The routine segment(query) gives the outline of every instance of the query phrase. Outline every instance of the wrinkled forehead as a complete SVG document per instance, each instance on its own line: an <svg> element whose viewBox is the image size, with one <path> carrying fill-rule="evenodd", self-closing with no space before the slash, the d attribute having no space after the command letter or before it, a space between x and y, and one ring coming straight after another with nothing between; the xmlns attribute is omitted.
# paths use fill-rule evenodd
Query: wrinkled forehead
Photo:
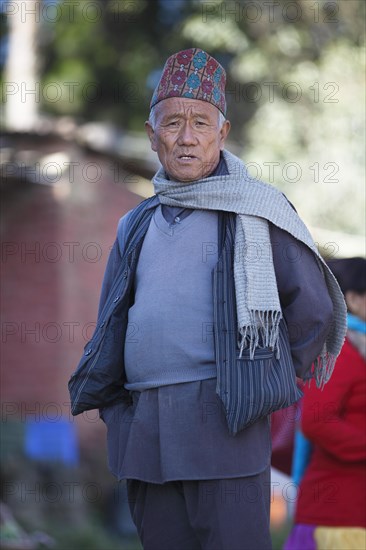
<svg viewBox="0 0 366 550"><path fill-rule="evenodd" d="M196 99L192 99L177 97L173 97L160 101L154 108L158 117L165 118L172 116L179 116L183 118L189 118L199 116L216 121L220 112L218 108L208 102Z"/></svg>

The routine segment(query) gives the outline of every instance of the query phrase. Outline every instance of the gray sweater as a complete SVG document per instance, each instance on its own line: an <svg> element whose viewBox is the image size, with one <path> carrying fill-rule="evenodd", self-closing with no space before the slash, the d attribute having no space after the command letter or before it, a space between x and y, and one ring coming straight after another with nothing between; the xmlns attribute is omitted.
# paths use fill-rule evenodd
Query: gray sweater
<svg viewBox="0 0 366 550"><path fill-rule="evenodd" d="M213 334L212 270L217 262L217 212L194 210L189 216L170 223L165 219L160 205L155 211L143 244L137 268L135 284L136 288L135 301L129 311L129 321L125 346L125 363L127 379L126 389L140 391L159 386L208 379L216 376Z"/></svg>

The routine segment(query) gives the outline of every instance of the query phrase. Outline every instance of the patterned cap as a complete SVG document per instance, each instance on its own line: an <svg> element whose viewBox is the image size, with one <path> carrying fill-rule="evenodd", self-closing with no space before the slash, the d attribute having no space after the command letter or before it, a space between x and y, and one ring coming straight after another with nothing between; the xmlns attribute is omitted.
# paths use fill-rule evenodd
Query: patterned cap
<svg viewBox="0 0 366 550"><path fill-rule="evenodd" d="M150 105L150 109L162 100L172 97L181 97L206 101L218 108L226 116L226 103L225 94L226 74L223 68L212 56L200 49L194 48L181 51L170 56L166 62L162 75L153 95Z"/></svg>

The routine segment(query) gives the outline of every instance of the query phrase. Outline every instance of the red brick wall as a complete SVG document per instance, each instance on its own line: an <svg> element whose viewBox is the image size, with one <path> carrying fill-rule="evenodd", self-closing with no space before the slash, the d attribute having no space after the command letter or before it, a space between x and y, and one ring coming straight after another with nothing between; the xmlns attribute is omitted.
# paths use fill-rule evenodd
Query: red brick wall
<svg viewBox="0 0 366 550"><path fill-rule="evenodd" d="M2 357L1 392L3 420L25 419L26 415L45 420L69 415L67 383L80 358L83 348L92 333L97 311L101 283L110 247L114 241L117 222L124 213L142 200L123 188L122 173L116 178L110 163L84 155L77 158L78 165L53 186L9 181L3 195L4 223L2 242L2 275L1 298L2 324ZM104 431L95 410L76 419L83 444L92 446Z"/></svg>

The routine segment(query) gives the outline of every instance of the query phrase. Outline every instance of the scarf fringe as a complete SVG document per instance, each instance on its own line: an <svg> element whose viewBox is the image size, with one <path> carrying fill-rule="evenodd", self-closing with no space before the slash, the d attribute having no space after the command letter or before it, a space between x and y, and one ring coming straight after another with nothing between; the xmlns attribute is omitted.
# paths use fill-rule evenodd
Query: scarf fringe
<svg viewBox="0 0 366 550"><path fill-rule="evenodd" d="M308 230L285 197L279 190L258 180L247 178L247 168L239 158L224 149L223 154L229 174L205 178L184 184L166 179L165 171L162 166L153 179L154 187L161 203L188 208L232 212L237 214L234 250L234 276L239 336L240 356L248 346L252 360L256 348L268 344L279 352L278 342L279 336L280 303L270 244L269 222L286 231L309 248L314 254L324 275L327 288L333 304L333 318L325 344L325 348L316 362L316 370L310 374L317 377L317 385L323 385L329 378L334 366L335 358L340 353L346 332L346 308L341 290L332 272L319 254L316 246Z"/></svg>
<svg viewBox="0 0 366 550"><path fill-rule="evenodd" d="M333 372L337 356L328 352L325 352L318 356L314 362L314 375L316 383L317 388L323 389L325 384L328 382Z"/></svg>
<svg viewBox="0 0 366 550"><path fill-rule="evenodd" d="M241 357L245 349L249 348L250 360L254 359L255 350L258 348L268 347L276 350L276 357L279 358L279 324L282 318L282 312L277 310L263 311L257 311L250 311L251 320L250 324L239 328L239 335L240 333L239 344L240 350L239 357Z"/></svg>

